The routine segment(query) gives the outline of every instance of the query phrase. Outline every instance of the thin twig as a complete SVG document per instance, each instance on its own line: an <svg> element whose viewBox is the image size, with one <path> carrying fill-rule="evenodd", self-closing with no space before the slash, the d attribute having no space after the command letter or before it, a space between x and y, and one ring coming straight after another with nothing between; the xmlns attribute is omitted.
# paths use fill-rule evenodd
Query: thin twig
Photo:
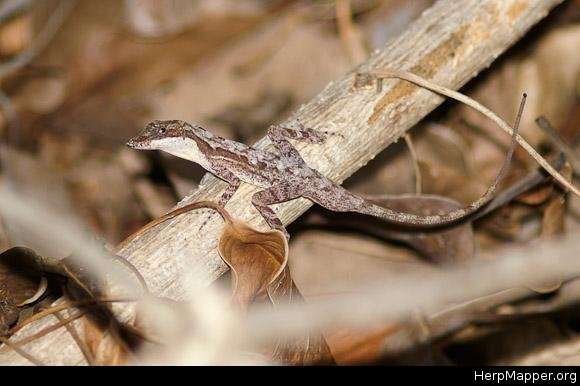
<svg viewBox="0 0 580 386"><path fill-rule="evenodd" d="M95 362L95 359L90 349L87 344L79 335L76 329L73 324L68 324L68 323L64 325L67 330L81 351L86 360L88 365L94 366ZM55 312L54 315L59 321L59 322L63 322L65 320L59 312Z"/></svg>
<svg viewBox="0 0 580 386"><path fill-rule="evenodd" d="M310 299L307 304L279 306L275 313L265 306L256 307L249 316L245 332L260 340L294 336L308 332L326 330L332 326L340 325L361 326L380 320L384 322L399 321L418 308L422 309L429 314L436 314L454 304L470 303L477 299L492 295L496 300L503 297L515 299L530 295L531 290L525 288L529 283L564 276L567 281L580 275L580 264L577 258L578 242L573 234L557 240L547 241L523 248L517 248L493 260L483 260L440 271L419 274L411 273L386 280L381 280L377 277L368 287L358 286L357 290L365 295L356 294L341 296L335 299L321 300ZM520 293L515 297L507 296L508 290ZM555 259L546 262L546 255L552 255ZM354 306L357 310L356 314L352 312Z"/></svg>
<svg viewBox="0 0 580 386"><path fill-rule="evenodd" d="M418 155L414 146L410 133L406 132L403 136L410 153L413 165L414 170L415 182L415 194L420 195L422 192L422 176L420 167L419 162Z"/></svg>
<svg viewBox="0 0 580 386"><path fill-rule="evenodd" d="M40 366L45 366L45 364L18 346L13 344L10 340L1 336L0 337L0 342L4 344L11 349L35 365Z"/></svg>
<svg viewBox="0 0 580 386"><path fill-rule="evenodd" d="M18 304L17 303L17 307L22 307L26 305L34 303L43 296L46 291L48 287L48 281L46 277L47 276L41 276L40 282L34 295L33 295L29 298Z"/></svg>
<svg viewBox="0 0 580 386"><path fill-rule="evenodd" d="M89 311L81 311L70 318L65 319L61 322L55 324L43 329L36 333L32 335L26 337L20 340L15 342L11 342L13 347L15 345L18 347L25 345L50 333L56 330L73 321L78 319L86 314ZM0 352L4 352L6 351L0 348Z"/></svg>
<svg viewBox="0 0 580 386"><path fill-rule="evenodd" d="M48 44L53 38L64 22L76 3L76 0L61 0L59 6L50 16L48 20L28 48L9 61L0 64L0 81L9 75L30 63ZM8 133L13 140L18 141L17 135L19 131L19 117L11 102L10 98L0 89L0 106L3 110L8 124ZM13 138L11 133L16 133Z"/></svg>
<svg viewBox="0 0 580 386"><path fill-rule="evenodd" d="M540 167L539 169L533 171L523 178L497 195L488 206L474 216L473 220L478 219L505 205L513 199L535 187L547 181L550 176L545 173ZM560 170L564 164L564 160L563 156L559 156L552 164L556 170Z"/></svg>
<svg viewBox="0 0 580 386"><path fill-rule="evenodd" d="M427 89L440 94L459 101L471 107L480 112L492 120L503 130L511 136L514 130L502 119L489 109L472 99L463 94L433 83L412 73L396 70L386 69L369 72L369 74L377 78L380 85L381 79L396 78L410 82ZM539 154L535 150L525 139L518 134L516 137L517 142L549 173L564 187L570 190L575 194L580 197L580 190L573 185L563 176L557 171Z"/></svg>
<svg viewBox="0 0 580 386"><path fill-rule="evenodd" d="M4 63L0 64L0 79L2 79L13 72L26 65L44 49L52 39L60 28L73 8L77 0L61 0L61 1L58 7L52 14L44 26L38 33L36 38L27 49L14 58Z"/></svg>
<svg viewBox="0 0 580 386"><path fill-rule="evenodd" d="M12 328L10 332L13 334L20 330L27 325L33 322L41 319L45 317L64 310L75 307L88 305L93 304L101 303L126 302L133 302L137 301L136 299L110 298L94 298L90 299L86 299L64 303L44 309L41 311L31 316Z"/></svg>
<svg viewBox="0 0 580 386"><path fill-rule="evenodd" d="M367 53L358 30L357 29L353 22L352 17L351 0L336 0L336 13L338 32L343 45L349 55L352 62L356 64L362 62L367 57Z"/></svg>
<svg viewBox="0 0 580 386"><path fill-rule="evenodd" d="M123 328L122 323L118 321L117 317L112 310L107 307L101 307L98 312L108 320L108 328L114 341L127 353L131 352L130 348L123 336L121 332ZM96 295L100 295L100 288L96 288L96 292L88 286L64 263L63 267L69 277L76 283L78 287L84 291L86 295L93 299L99 297ZM97 303L94 305L98 306L101 304Z"/></svg>
<svg viewBox="0 0 580 386"><path fill-rule="evenodd" d="M580 173L580 157L574 149L570 145L565 142L553 127L545 116L540 116L535 120L537 124L540 128L548 137L551 141L559 150L565 154L573 169L576 174Z"/></svg>
<svg viewBox="0 0 580 386"><path fill-rule="evenodd" d="M111 256L113 260L117 261L119 262L130 270L135 276L139 282L143 290L146 294L149 294L150 292L145 279L139 271L134 265L124 258L116 254L112 254Z"/></svg>

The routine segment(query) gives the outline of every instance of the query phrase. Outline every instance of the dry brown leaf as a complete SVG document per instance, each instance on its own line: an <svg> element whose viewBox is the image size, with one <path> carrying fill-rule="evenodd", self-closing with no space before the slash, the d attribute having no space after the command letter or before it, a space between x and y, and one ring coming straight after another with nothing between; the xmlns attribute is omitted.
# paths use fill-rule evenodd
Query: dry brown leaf
<svg viewBox="0 0 580 386"><path fill-rule="evenodd" d="M495 366L508 366L516 364L523 354L530 353L563 340L564 334L555 322L547 318L540 318L526 323L507 324L501 329L481 329L478 334L476 330L462 337L456 336L454 345L446 348L446 352L452 361L460 365L472 365L479 364Z"/></svg>
<svg viewBox="0 0 580 386"><path fill-rule="evenodd" d="M305 232L294 239L291 245L291 256L293 276L304 293L307 300L356 293L356 289L374 282L384 282L408 274L432 273L440 268L428 263L407 248L378 240L367 236L351 233L342 233L314 230ZM337 364L372 363L380 358L385 347L389 344L391 335L402 325L379 323L363 328L344 328L340 326L323 332Z"/></svg>
<svg viewBox="0 0 580 386"><path fill-rule="evenodd" d="M230 268L232 273L232 303L244 310L254 301L267 299L274 305L303 300L292 280L288 266L288 245L287 240L283 233L277 230L262 232L254 229L242 222L233 220L227 221L219 241L218 250L222 258ZM333 362L329 349L323 337L319 336L308 336L290 341L278 342L272 350L272 360L295 365L329 363Z"/></svg>
<svg viewBox="0 0 580 386"><path fill-rule="evenodd" d="M346 329L334 331L325 335L337 364L344 365L349 364L366 364L371 363L380 358L385 346L386 339L398 330L399 326L395 324L384 325L383 323L378 325L360 330Z"/></svg>
<svg viewBox="0 0 580 386"><path fill-rule="evenodd" d="M485 218L479 221L478 225L481 229L486 231L488 235L493 238L489 240L494 242L492 244L497 243L497 239L504 240L510 240L525 239L525 226L524 228L525 219L529 217L533 210L529 208L520 206L505 206L496 210L496 211Z"/></svg>
<svg viewBox="0 0 580 386"><path fill-rule="evenodd" d="M225 226L219 242L218 248L220 255L232 271L233 290L232 301L240 308L244 309L258 297L264 296L268 287L282 272L286 266L288 246L285 236L279 231L275 230L264 232L258 231L239 221L233 221Z"/></svg>
<svg viewBox="0 0 580 386"><path fill-rule="evenodd" d="M474 176L463 171L457 164L453 167L443 164L444 161L435 156L429 161L423 160L424 156L423 150L426 146L421 146L419 141L418 151L422 158L418 163L422 178L422 182L423 192L451 198L452 199L463 202L469 202L479 195L483 185L489 178L474 178ZM485 167L490 165L483 165L479 164L475 167L484 167L485 175L489 175L490 167ZM494 164L495 170L497 172L497 164Z"/></svg>
<svg viewBox="0 0 580 386"><path fill-rule="evenodd" d="M0 332L5 331L17 321L20 311L17 305L24 303L29 299L33 298L37 293L41 279L40 268L37 264L38 258L34 251L27 248L19 247L14 247L0 254Z"/></svg>
<svg viewBox="0 0 580 386"><path fill-rule="evenodd" d="M165 221L188 211L201 208L212 208L220 214L225 223L218 245L218 251L225 263L230 267L232 274L232 303L237 307L244 310L255 301L267 299L274 305L284 302L289 303L296 299L303 300L300 294L292 281L287 263L288 259L288 244L285 235L277 230L262 232L254 229L242 222L234 220L223 208L216 203L202 201L183 206L148 224L124 241L125 243ZM276 344L272 351L273 360L297 365L319 363L329 363L333 362L327 345L322 336L308 337Z"/></svg>
<svg viewBox="0 0 580 386"><path fill-rule="evenodd" d="M327 342L322 334L317 335L309 335L290 341L281 341L276 344L273 350L272 357L276 362L288 363L296 365L323 364L334 364L335 362ZM291 302L296 303L305 302L303 297L291 279L289 267L287 266L268 288L268 293L274 305L284 302L290 303Z"/></svg>

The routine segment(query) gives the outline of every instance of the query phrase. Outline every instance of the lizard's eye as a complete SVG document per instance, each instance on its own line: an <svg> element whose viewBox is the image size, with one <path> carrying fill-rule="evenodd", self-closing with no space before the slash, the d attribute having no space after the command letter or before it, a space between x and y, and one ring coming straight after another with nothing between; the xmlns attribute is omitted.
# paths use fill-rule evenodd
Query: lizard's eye
<svg viewBox="0 0 580 386"><path fill-rule="evenodd" d="M166 128L164 127L162 127L158 129L159 134L164 134L166 132Z"/></svg>

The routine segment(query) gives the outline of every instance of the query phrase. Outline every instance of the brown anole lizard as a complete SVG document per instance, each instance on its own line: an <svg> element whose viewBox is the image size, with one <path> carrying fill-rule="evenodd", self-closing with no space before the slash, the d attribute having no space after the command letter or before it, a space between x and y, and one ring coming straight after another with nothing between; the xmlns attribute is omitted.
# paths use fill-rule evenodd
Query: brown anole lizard
<svg viewBox="0 0 580 386"><path fill-rule="evenodd" d="M288 235L281 221L269 205L285 202L300 197L304 197L332 211L341 212L355 212L380 218L395 224L422 228L449 225L464 219L489 202L508 167L514 150L517 128L525 100L524 95L512 137L512 143L503 165L494 182L480 198L467 206L444 214L430 215L418 215L400 212L378 206L357 195L350 192L307 165L299 153L287 139L291 139L316 144L324 143L328 133L303 127L298 121L290 125L273 125L268 130L268 136L278 152L273 152L256 148L237 142L216 136L200 126L178 120L152 121L141 133L130 140L127 145L135 149L152 150L158 149L196 163L229 184L219 200L218 204L224 206L243 182L262 188L252 196L252 203L271 227L280 230Z"/></svg>

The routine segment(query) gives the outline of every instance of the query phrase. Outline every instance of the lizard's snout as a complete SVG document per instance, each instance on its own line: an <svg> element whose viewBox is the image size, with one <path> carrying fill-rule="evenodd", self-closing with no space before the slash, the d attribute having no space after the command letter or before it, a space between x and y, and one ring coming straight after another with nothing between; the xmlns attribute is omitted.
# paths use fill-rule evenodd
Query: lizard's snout
<svg viewBox="0 0 580 386"><path fill-rule="evenodd" d="M133 138L128 141L127 141L126 145L131 148L136 149L137 147L137 145L134 139Z"/></svg>
<svg viewBox="0 0 580 386"><path fill-rule="evenodd" d="M142 141L139 137L135 137L133 138L132 138L125 144L129 147L135 149L145 149L146 146L145 145L143 139Z"/></svg>

